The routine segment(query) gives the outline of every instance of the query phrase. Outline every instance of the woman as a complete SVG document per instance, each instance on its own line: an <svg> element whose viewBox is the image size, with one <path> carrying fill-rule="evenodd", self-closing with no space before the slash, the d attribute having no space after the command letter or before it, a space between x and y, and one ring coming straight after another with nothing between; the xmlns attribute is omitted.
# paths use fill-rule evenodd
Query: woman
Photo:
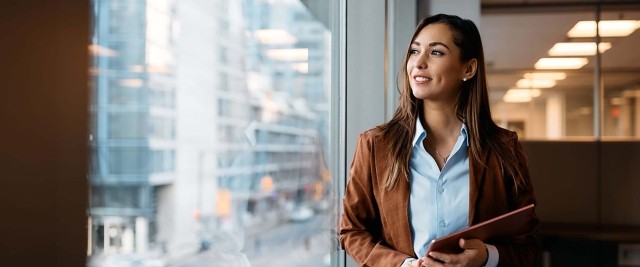
<svg viewBox="0 0 640 267"><path fill-rule="evenodd" d="M393 117L389 122L360 134L350 172L350 177L344 198L343 214L340 226L340 242L344 249L362 266L533 266L538 248L535 236L539 222L536 215L530 220L526 234L505 239L481 241L476 239L460 240L459 245L465 251L459 254L432 253L425 255L430 242L434 239L536 202L530 180L525 156L516 134L498 127L492 120L488 99L483 50L478 30L472 21L453 16L439 14L425 19L419 23L411 41L400 76L402 80L399 105Z"/></svg>

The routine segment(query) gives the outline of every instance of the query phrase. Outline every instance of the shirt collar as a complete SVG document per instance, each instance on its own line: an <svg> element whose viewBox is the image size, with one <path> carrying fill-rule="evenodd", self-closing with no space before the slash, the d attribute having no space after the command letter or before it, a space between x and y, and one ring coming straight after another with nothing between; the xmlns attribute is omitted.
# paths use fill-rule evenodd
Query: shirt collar
<svg viewBox="0 0 640 267"><path fill-rule="evenodd" d="M420 121L419 117L417 117L416 120L415 133L413 139L412 146L414 146L419 142L420 142L426 137L427 133ZM463 121L460 132L463 137L465 140L466 145L469 146L468 129L467 131L466 123Z"/></svg>

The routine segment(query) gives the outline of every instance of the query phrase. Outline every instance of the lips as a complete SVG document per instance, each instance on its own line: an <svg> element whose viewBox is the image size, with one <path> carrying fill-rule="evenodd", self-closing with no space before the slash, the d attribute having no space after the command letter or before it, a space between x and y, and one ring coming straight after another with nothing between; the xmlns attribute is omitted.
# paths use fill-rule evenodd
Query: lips
<svg viewBox="0 0 640 267"><path fill-rule="evenodd" d="M414 81L417 83L423 83L428 82L433 80L432 78L424 76L419 76L417 75L413 77Z"/></svg>

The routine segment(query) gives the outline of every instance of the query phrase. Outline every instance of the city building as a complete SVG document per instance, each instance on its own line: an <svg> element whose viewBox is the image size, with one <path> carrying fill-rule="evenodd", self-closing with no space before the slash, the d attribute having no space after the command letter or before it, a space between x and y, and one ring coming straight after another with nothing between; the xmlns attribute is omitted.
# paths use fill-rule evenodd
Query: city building
<svg viewBox="0 0 640 267"><path fill-rule="evenodd" d="M299 211L326 206L331 180L325 161L328 133L328 110L330 74L330 37L324 25L316 20L301 3L257 1L141 1L137 2L96 0L93 7L95 22L92 37L93 65L91 69L93 91L90 176L91 186L90 230L92 259L99 262L110 255L134 254L140 257L160 257L170 261L206 248L220 231L236 231L251 236L264 229L286 223Z"/></svg>

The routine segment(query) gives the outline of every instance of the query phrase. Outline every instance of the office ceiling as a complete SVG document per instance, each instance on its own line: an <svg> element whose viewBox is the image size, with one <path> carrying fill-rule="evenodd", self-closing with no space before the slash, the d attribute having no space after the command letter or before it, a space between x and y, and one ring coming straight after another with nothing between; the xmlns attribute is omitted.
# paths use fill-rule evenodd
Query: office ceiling
<svg viewBox="0 0 640 267"><path fill-rule="evenodd" d="M565 35L579 20L595 20L595 12L591 10L577 11L558 11L551 8L547 11L526 12L526 5L536 3L587 2L591 3L594 1L582 0L561 1L541 0L482 0L483 8L487 3L497 7L502 4L515 5L520 5L518 12L483 12L481 19L480 26L485 53L490 88L495 91L504 91L514 86L517 81L522 78L524 73L534 71L533 66L539 58L547 57L547 51L557 42L579 41L570 39ZM636 30L632 35L625 37L602 39L612 43L612 48L602 54L603 79L606 90L618 90L640 84L640 30ZM565 91L578 90L583 91L593 88L595 57L591 56L588 64L579 70L567 71L567 79L558 82L556 86L548 90L561 90ZM603 11L600 19L629 19L640 20L640 10L632 10ZM584 39L580 41L594 41Z"/></svg>

